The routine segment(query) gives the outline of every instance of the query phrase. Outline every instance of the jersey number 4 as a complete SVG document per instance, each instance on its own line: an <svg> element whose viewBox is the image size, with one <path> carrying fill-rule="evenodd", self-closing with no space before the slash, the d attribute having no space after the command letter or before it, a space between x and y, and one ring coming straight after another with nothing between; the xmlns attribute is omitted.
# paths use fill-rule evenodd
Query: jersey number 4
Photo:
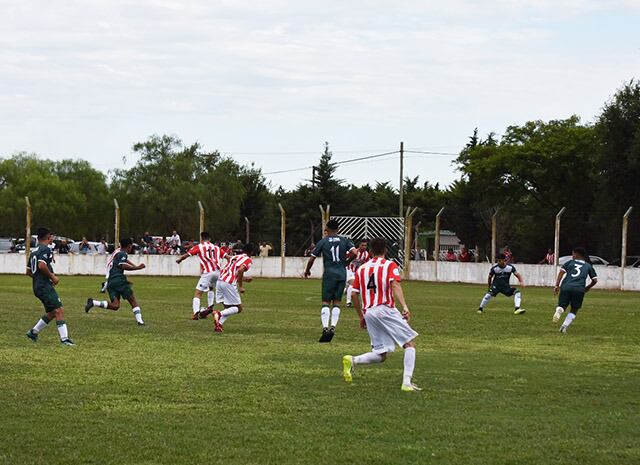
<svg viewBox="0 0 640 465"><path fill-rule="evenodd" d="M375 281L375 274L372 274L369 279L367 285L367 289L375 291L377 291L377 287Z"/></svg>

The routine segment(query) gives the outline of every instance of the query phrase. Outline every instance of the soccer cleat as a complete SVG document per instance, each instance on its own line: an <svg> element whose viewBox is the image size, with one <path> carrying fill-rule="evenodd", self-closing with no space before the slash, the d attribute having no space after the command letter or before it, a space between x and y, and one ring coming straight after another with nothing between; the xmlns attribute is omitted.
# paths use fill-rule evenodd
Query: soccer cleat
<svg viewBox="0 0 640 465"><path fill-rule="evenodd" d="M418 387L416 384L412 383L408 385L404 384L401 385L401 391L408 392L418 391L422 391L422 388Z"/></svg>
<svg viewBox="0 0 640 465"><path fill-rule="evenodd" d="M553 322L556 323L560 320L560 318L564 312L564 310L562 307L558 307L555 312L553 316Z"/></svg>
<svg viewBox="0 0 640 465"><path fill-rule="evenodd" d="M137 322L137 325L140 326L145 326L147 325L143 322Z"/></svg>
<svg viewBox="0 0 640 465"><path fill-rule="evenodd" d="M32 329L31 329L26 333L26 337L27 337L33 341L34 343L37 342L38 338L38 334L34 333Z"/></svg>
<svg viewBox="0 0 640 465"><path fill-rule="evenodd" d="M220 311L215 311L213 312L214 326L214 331L220 333L224 332L224 330L223 326L220 322L221 315Z"/></svg>
<svg viewBox="0 0 640 465"><path fill-rule="evenodd" d="M559 331L562 334L566 334L567 332L568 327L567 326L563 324L560 328Z"/></svg>
<svg viewBox="0 0 640 465"><path fill-rule="evenodd" d="M352 302L347 302L346 305L347 307L351 308L353 306Z"/></svg>
<svg viewBox="0 0 640 465"><path fill-rule="evenodd" d="M342 360L343 368L343 377L346 383L352 383L353 371L354 371L353 356L349 355L345 355Z"/></svg>
<svg viewBox="0 0 640 465"><path fill-rule="evenodd" d="M516 315L524 314L526 311L525 309L521 308L516 308L514 312L515 316Z"/></svg>
<svg viewBox="0 0 640 465"><path fill-rule="evenodd" d="M195 321L200 319L199 314L200 313L193 313L192 317L192 321L193 320Z"/></svg>
<svg viewBox="0 0 640 465"><path fill-rule="evenodd" d="M320 343L326 343L330 342L333 336L331 335L329 329L325 327L326 328L323 328L322 334L319 340Z"/></svg>
<svg viewBox="0 0 640 465"><path fill-rule="evenodd" d="M93 306L93 299L89 298L88 298L84 308L86 313L88 313Z"/></svg>
<svg viewBox="0 0 640 465"><path fill-rule="evenodd" d="M213 313L213 310L208 308L202 308L198 314L200 319L206 319L209 314Z"/></svg>
<svg viewBox="0 0 640 465"><path fill-rule="evenodd" d="M328 338L328 342L331 342L333 338L335 335L335 326L331 326L331 328L329 330Z"/></svg>
<svg viewBox="0 0 640 465"><path fill-rule="evenodd" d="M65 346L73 347L76 345L71 339L67 338L68 339L61 340L61 344Z"/></svg>
<svg viewBox="0 0 640 465"><path fill-rule="evenodd" d="M478 308L477 312L478 314L482 314L484 313L484 309L482 308Z"/></svg>

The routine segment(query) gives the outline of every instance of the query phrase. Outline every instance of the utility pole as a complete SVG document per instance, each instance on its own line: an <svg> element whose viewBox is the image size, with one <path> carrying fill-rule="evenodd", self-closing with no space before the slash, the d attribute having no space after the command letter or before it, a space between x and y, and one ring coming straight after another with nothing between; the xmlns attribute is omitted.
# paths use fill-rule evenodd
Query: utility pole
<svg viewBox="0 0 640 465"><path fill-rule="evenodd" d="M312 186L315 190L316 184L316 166L312 166L312 176L311 183L312 181Z"/></svg>
<svg viewBox="0 0 640 465"><path fill-rule="evenodd" d="M403 175L404 153L404 143L400 142L400 168L399 191L399 216L404 216L403 207Z"/></svg>

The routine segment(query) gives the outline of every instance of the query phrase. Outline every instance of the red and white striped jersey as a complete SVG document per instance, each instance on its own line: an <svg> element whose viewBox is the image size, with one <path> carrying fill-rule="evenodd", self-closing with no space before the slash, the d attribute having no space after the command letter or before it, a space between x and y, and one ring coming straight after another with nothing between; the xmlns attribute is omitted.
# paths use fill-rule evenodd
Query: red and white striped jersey
<svg viewBox="0 0 640 465"><path fill-rule="evenodd" d="M355 274L355 278L353 286L353 290L361 295L363 312L369 308L381 305L385 305L391 308L395 306L392 288L392 281L401 281L400 271L396 263L380 257L376 257L359 267Z"/></svg>
<svg viewBox="0 0 640 465"><path fill-rule="evenodd" d="M198 257L200 261L201 273L208 273L220 270L220 263L224 256L222 253L221 248L209 242L202 242L194 246L186 253L189 255Z"/></svg>
<svg viewBox="0 0 640 465"><path fill-rule="evenodd" d="M354 272L362 265L370 259L370 254L366 249L362 250L358 248L356 251L356 255L349 265L349 268Z"/></svg>
<svg viewBox="0 0 640 465"><path fill-rule="evenodd" d="M243 266L247 269L245 270L248 271L252 265L252 261L251 257L243 253L242 254L236 255L230 258L227 264L221 272L219 278L221 280L230 284L237 284L237 274L239 269Z"/></svg>
<svg viewBox="0 0 640 465"><path fill-rule="evenodd" d="M111 269L113 265L114 256L122 250L118 246L114 251L107 259L106 266L106 277L108 278Z"/></svg>

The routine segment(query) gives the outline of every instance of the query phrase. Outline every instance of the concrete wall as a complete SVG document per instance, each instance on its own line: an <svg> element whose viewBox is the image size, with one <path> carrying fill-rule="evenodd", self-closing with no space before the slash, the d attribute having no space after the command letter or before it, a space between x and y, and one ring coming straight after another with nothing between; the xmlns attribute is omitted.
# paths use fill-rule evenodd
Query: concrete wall
<svg viewBox="0 0 640 465"><path fill-rule="evenodd" d="M486 284L490 266L485 263L438 262L436 271L436 263L432 261L412 261L410 279L422 281L455 282L479 284ZM179 265L175 263L176 256L144 255L131 256L132 263L145 263L146 269L132 273L142 275L169 276L198 276L200 272L197 258L190 258ZM104 275L106 257L101 255L56 255L54 269L58 275ZM515 264L516 268L523 276L528 286L553 286L555 279L555 267L546 265ZM272 257L262 258L254 257L254 265L249 275L256 277L275 278L281 277L281 257ZM598 288L620 289L621 269L617 267L596 266L599 279ZM0 254L0 273L22 274L25 270L25 254ZM285 270L284 277L293 278L301 277L308 259L301 257L287 257L285 261ZM625 268L624 290L640 291L640 268ZM319 278L322 273L322 262L317 260L311 273L313 278Z"/></svg>

